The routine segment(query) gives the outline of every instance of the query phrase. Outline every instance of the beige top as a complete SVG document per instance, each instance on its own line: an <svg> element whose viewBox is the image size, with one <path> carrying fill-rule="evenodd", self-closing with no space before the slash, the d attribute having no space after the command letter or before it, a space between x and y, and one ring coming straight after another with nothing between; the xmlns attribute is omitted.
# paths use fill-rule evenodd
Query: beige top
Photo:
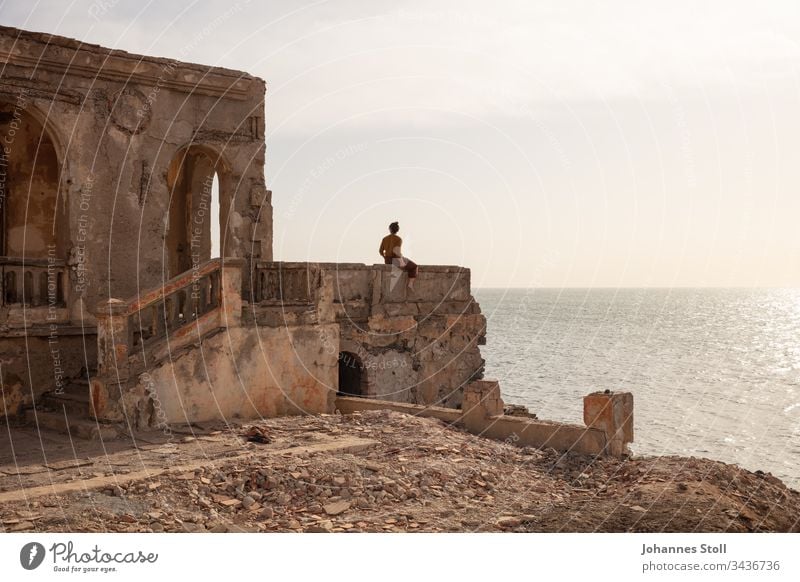
<svg viewBox="0 0 800 582"><path fill-rule="evenodd" d="M380 255L385 258L398 258L402 257L401 251L402 241L401 237L400 237L395 234L389 234L382 239L379 251Z"/></svg>

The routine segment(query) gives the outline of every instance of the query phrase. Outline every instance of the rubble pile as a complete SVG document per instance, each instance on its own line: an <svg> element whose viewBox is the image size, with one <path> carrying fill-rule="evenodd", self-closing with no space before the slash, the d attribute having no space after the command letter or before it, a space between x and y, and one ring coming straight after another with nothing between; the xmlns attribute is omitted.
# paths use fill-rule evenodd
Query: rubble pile
<svg viewBox="0 0 800 582"><path fill-rule="evenodd" d="M236 428L234 435L227 434L227 447L190 470L168 470L150 478L138 479L84 492L45 496L23 507L0 503L0 520L7 531L108 531L251 532L576 531L798 531L800 515L800 494L787 488L776 478L708 460L671 457L647 459L594 458L515 446L477 437L435 420L386 411L373 411L360 414L269 419ZM202 441L189 436L174 449L183 450ZM171 449L160 446L151 450L163 455Z"/></svg>

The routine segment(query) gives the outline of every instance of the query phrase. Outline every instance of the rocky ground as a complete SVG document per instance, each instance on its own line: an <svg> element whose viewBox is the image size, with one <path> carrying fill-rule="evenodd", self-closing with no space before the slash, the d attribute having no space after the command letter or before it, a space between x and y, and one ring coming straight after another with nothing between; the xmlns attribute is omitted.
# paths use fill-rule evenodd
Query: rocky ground
<svg viewBox="0 0 800 582"><path fill-rule="evenodd" d="M514 446L477 437L433 420L380 411L344 416L299 417L271 419L235 427L192 427L180 433L146 434L135 442L87 443L64 442L64 438L13 429L0 454L0 531L224 532L229 531L362 532L450 531L611 532L800 531L800 495L770 475L750 472L718 462L694 458L599 459ZM13 455L4 448L15 443Z"/></svg>

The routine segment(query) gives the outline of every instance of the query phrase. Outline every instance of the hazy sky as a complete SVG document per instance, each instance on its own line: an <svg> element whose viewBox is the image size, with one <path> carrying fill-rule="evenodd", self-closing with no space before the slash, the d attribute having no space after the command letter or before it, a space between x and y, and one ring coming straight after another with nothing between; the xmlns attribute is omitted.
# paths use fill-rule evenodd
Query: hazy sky
<svg viewBox="0 0 800 582"><path fill-rule="evenodd" d="M173 2L0 0L1 24L59 34L120 49L245 70L267 80L267 181L274 193L276 259L378 263L377 247L389 221L400 220L405 253L422 264L458 264L472 267L474 286L800 286L800 2L718 2L430 1L277 1Z"/></svg>

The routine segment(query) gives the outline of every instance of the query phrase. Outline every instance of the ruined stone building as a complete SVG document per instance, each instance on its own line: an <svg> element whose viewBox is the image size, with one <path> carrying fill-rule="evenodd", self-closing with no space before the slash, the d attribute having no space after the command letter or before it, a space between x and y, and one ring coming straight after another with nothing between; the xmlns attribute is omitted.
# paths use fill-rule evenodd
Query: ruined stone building
<svg viewBox="0 0 800 582"><path fill-rule="evenodd" d="M468 268L422 265L414 297L406 297L404 277L386 265L274 262L272 199L264 179L265 81L242 72L126 53L50 35L0 27L0 281L0 365L4 416L26 415L40 423L78 427L85 418L131 431L171 423L332 411L336 392L394 401L458 407L464 385L482 376L483 365L478 346L485 334L485 320L471 294Z"/></svg>

